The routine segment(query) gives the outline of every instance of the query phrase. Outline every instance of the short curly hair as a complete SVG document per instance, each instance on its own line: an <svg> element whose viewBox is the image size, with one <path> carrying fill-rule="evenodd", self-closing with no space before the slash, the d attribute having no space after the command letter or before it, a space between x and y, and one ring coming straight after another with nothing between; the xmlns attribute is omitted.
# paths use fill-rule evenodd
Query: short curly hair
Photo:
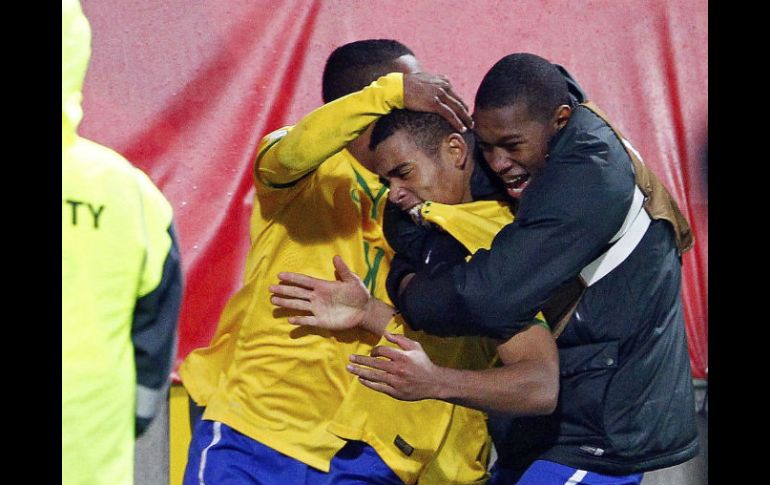
<svg viewBox="0 0 770 485"><path fill-rule="evenodd" d="M570 105L570 98L567 83L557 67L546 59L530 53L515 53L502 58L490 69L483 79L478 89L475 99L475 109L501 108L520 102L525 102L530 115L539 120L546 120L550 118L558 106L565 104Z"/></svg>
<svg viewBox="0 0 770 485"><path fill-rule="evenodd" d="M415 55L412 51L400 42L389 39L369 39L349 43L336 48L327 59L322 78L322 93L324 104L362 89L378 78L390 72L389 63L405 55Z"/></svg>
<svg viewBox="0 0 770 485"><path fill-rule="evenodd" d="M395 109L388 114L378 119L372 131L369 147L372 150L399 130L405 130L418 148L431 157L437 157L441 141L447 136L458 131L451 126L449 122L439 115L434 113ZM469 147L473 148L473 133L469 130L461 135Z"/></svg>

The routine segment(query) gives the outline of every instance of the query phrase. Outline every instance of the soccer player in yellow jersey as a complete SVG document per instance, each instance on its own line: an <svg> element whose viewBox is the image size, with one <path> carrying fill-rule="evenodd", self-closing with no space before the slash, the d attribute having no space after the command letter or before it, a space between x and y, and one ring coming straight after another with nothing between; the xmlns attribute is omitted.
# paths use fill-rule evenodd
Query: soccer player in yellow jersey
<svg viewBox="0 0 770 485"><path fill-rule="evenodd" d="M526 330L506 341L497 341L497 352L503 365L497 368L484 369L477 365L465 366L472 368L454 369L435 365L429 352L416 340L386 332L387 319L367 316L384 314L385 310L372 310L387 305L372 296L339 257L334 257L341 281L325 281L300 274L283 272L279 276L283 283L271 286L272 301L281 307L307 311L308 315L290 318L292 323L318 328L347 329L353 326L386 336L387 340L401 348L383 345L375 348L370 355L353 355L347 369L359 376L365 386L403 400L441 399L471 407L515 416L550 414L555 406L558 389L558 359L555 344L546 325L533 324ZM513 218L506 203L495 200L475 200L486 198L483 184L491 182L474 154L473 136L459 134L435 114L395 110L375 123L370 145L376 149L374 170L390 183L389 199L402 211L411 212L420 224L433 226L422 236L409 235L409 247L395 234L388 239L400 254L417 252L428 269L491 246L494 235ZM447 338L447 346L455 338Z"/></svg>
<svg viewBox="0 0 770 485"><path fill-rule="evenodd" d="M350 353L368 353L379 339L361 328L340 332L299 328L287 322L289 314L270 305L268 288L279 269L302 271L320 278L333 278L332 255L343 255L373 294L387 300L384 284L392 252L384 239L381 226L386 187L365 167L371 166L370 124L396 107L438 112L462 132L472 123L466 109L444 77L425 74L410 49L390 39L353 42L337 49L326 62L323 82L324 106L308 114L297 125L275 131L261 141L254 167L256 195L251 222L252 245L247 260L243 286L227 303L210 346L191 352L178 371L191 398L206 410L193 432L184 483L327 484L366 483L431 483L425 472L437 463L451 466L436 483L482 483L487 473L483 442L472 447L442 449L442 444L459 442L457 433L448 437L450 429L460 430L472 419L452 405L438 402L401 403L362 387L343 367ZM385 412L364 423L351 420L368 406ZM392 310L381 306L383 319L390 320ZM465 452L464 457L450 457L456 449Z"/></svg>

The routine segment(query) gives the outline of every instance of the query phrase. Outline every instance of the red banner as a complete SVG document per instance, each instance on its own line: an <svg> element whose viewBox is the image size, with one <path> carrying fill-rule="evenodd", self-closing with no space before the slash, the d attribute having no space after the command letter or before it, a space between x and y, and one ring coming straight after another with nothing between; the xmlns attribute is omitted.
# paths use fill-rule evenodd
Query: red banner
<svg viewBox="0 0 770 485"><path fill-rule="evenodd" d="M365 38L394 38L411 47L427 70L447 75L470 106L483 75L500 58L512 52L533 52L566 67L632 143L674 196L693 227L697 244L683 259L685 315L694 377L704 377L708 362L708 200L702 185L708 117L708 26L707 1L520 0L515 2L442 0L421 1L303 0L168 0L161 2L130 0L82 0L93 30L92 57L84 88L84 119L79 133L117 150L149 174L173 204L187 282L180 324L179 362L193 349L208 344L227 299L239 288L249 243L248 221L252 204L251 163L258 141L269 131L294 122L321 103L320 77L326 57L338 45Z"/></svg>

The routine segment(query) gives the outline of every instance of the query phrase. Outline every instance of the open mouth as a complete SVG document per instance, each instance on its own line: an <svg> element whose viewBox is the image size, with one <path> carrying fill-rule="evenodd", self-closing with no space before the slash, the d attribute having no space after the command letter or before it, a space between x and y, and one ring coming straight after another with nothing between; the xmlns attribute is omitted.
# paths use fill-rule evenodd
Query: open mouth
<svg viewBox="0 0 770 485"><path fill-rule="evenodd" d="M531 177L528 173L524 173L513 177L505 181L507 191L510 196L515 198L519 198L524 190L528 185Z"/></svg>
<svg viewBox="0 0 770 485"><path fill-rule="evenodd" d="M409 190L401 189L399 192L399 196L395 202L394 202L402 211L407 212L423 203L425 201L420 197L419 197Z"/></svg>

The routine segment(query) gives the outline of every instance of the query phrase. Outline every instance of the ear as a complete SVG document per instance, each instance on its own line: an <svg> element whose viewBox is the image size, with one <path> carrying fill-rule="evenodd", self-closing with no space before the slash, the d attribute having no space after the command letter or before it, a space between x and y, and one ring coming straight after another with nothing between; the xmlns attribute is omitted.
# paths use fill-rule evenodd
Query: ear
<svg viewBox="0 0 770 485"><path fill-rule="evenodd" d="M564 127L570 119L572 111L571 107L567 105L560 105L555 111L554 116L552 121L554 127L557 131Z"/></svg>
<svg viewBox="0 0 770 485"><path fill-rule="evenodd" d="M468 147L463 137L458 133L452 133L445 138L442 144L442 150L449 158L454 167L461 169L465 167L467 161Z"/></svg>

